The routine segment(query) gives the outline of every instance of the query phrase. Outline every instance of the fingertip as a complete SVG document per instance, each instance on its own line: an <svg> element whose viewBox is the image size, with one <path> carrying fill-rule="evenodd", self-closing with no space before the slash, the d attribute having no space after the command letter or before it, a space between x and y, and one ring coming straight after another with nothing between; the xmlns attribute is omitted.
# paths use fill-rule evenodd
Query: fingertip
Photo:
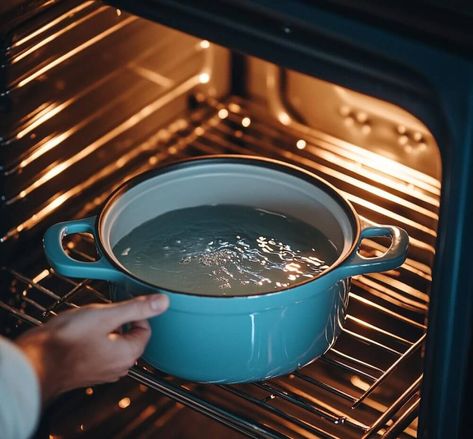
<svg viewBox="0 0 473 439"><path fill-rule="evenodd" d="M169 306L170 302L168 296L163 294L154 294L149 296L148 297L148 298L151 310L157 313L158 314L164 312Z"/></svg>

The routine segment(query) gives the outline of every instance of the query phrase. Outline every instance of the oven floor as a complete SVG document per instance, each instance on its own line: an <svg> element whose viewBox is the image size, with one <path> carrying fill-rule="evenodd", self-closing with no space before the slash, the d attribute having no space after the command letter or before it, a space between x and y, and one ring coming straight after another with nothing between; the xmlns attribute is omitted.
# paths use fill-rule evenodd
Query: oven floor
<svg viewBox="0 0 473 439"><path fill-rule="evenodd" d="M437 180L314 129L299 131L270 119L264 109L236 97L215 101L197 97L194 110L140 149L137 145L130 160L124 155L125 166L113 164L110 170L104 169L103 178L91 183L81 195L90 201L83 203L74 198L50 222L93 214L115 186L125 178L177 158L216 153L255 154L282 159L312 171L336 186L352 203L365 221L402 226L412 238L408 259L400 269L354 278L345 328L334 347L316 362L286 377L256 384L223 386L188 383L162 374L146 365L135 366L128 378L114 385L82 390L66 395L48 411L41 429L50 437L166 437L239 437L243 434L256 437L291 437L358 438L378 433L383 437L416 437L416 414L422 377L422 354L437 225L440 185ZM107 300L108 289L104 283L90 280L74 281L57 276L49 268L42 253L39 239L31 238L19 263L12 263L2 268L2 290L9 291L5 300L0 300L0 308L8 312L0 314L9 335L23 328L23 321L35 324L71 305ZM95 247L88 236L69 241L67 246L74 258L94 259ZM364 240L362 248L363 255L379 255L387 248L382 240ZM229 425L232 430L213 420Z"/></svg>

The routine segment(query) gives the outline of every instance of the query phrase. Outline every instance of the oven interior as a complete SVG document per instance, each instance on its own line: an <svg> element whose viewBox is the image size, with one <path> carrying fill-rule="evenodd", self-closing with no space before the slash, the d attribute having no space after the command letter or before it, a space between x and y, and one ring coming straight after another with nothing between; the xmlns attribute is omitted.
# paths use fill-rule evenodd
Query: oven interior
<svg viewBox="0 0 473 439"><path fill-rule="evenodd" d="M436 141L422 122L399 107L173 30L95 1L67 2L46 9L15 28L5 50L6 64L3 73L1 144L1 266L0 320L2 332L12 338L30 325L37 325L65 309L97 301L109 301L105 282L67 279L52 272L42 253L41 236L48 224L95 214L111 191L127 178L175 159L206 154L256 154L284 160L310 170L336 186L353 205L364 221L401 226L409 232L411 242L407 261L400 269L357 277L353 281L345 327L335 346L314 363L288 376L264 382L241 385L200 385L164 375L145 364L137 364L120 383L78 390L65 395L47 411L39 433L54 437L201 437L203 431L213 436L360 438L365 437L416 437L428 306L440 200L441 162ZM77 259L94 260L96 249L89 235L83 235L67 241L67 250ZM384 253L386 241L364 240L361 252L366 256Z"/></svg>

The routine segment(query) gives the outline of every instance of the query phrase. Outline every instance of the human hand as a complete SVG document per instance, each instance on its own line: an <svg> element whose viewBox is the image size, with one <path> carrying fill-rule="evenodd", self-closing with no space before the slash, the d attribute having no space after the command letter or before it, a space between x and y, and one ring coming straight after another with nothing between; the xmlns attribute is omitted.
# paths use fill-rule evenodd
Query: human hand
<svg viewBox="0 0 473 439"><path fill-rule="evenodd" d="M151 333L147 319L162 313L169 307L169 299L164 295L149 295L113 304L95 304L64 312L41 326L26 332L15 341L30 360L36 371L40 384L43 402L47 402L52 398L68 390L108 382L114 382L126 374L143 352ZM119 333L120 326L131 322L131 328L125 333Z"/></svg>

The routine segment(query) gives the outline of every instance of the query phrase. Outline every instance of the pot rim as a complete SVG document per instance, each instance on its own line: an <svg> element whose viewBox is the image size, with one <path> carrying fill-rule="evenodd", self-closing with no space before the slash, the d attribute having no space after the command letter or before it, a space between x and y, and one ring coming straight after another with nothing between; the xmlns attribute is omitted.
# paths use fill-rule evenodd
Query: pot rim
<svg viewBox="0 0 473 439"><path fill-rule="evenodd" d="M215 154L177 160L164 166L158 167L139 174L125 181L110 194L96 218L95 226L97 235L96 243L100 252L112 266L124 275L151 288L175 294L191 296L214 298L244 298L265 296L286 291L308 284L328 275L343 264L356 249L361 233L361 223L358 215L352 205L333 185L311 172L292 164L271 158L248 155L232 154ZM242 163L282 171L304 180L323 190L333 198L346 213L353 231L353 238L350 248L341 254L330 267L313 278L304 280L286 287L282 287L270 291L241 295L222 295L200 294L190 292L174 290L150 283L136 276L117 263L107 250L102 243L102 226L108 212L121 195L130 189L151 178L183 168L209 162L214 163Z"/></svg>

